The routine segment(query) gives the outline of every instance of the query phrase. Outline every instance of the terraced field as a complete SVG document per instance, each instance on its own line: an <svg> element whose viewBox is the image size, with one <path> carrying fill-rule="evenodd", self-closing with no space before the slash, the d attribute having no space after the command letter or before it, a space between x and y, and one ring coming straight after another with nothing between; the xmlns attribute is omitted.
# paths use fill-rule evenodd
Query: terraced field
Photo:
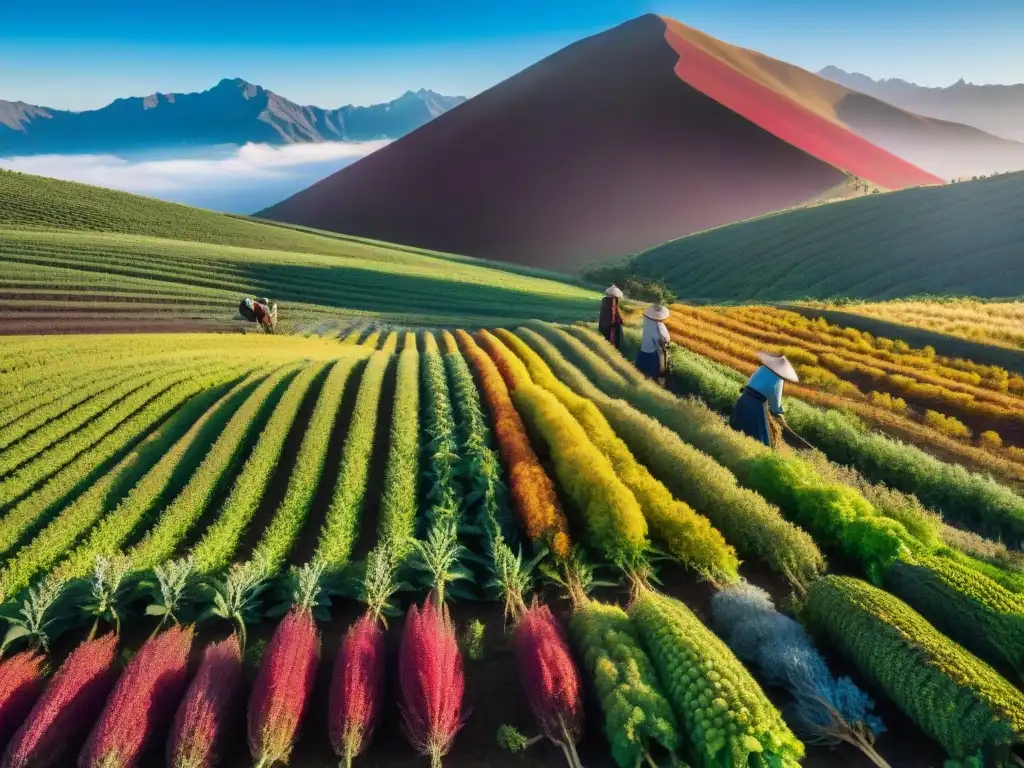
<svg viewBox="0 0 1024 768"><path fill-rule="evenodd" d="M792 392L808 404L831 409L846 409L871 426L932 453L996 475L1015 485L1024 479L1024 381L1019 374L994 365L983 365L967 359L938 356L932 347L915 348L898 339L890 339L770 307L705 308L676 305L668 325L675 341L688 350L747 376L758 366L755 353L761 348L785 354L795 363L802 382Z"/></svg>
<svg viewBox="0 0 1024 768"><path fill-rule="evenodd" d="M287 329L337 328L353 317L376 317L402 323L475 325L535 317L570 320L586 316L596 295L555 274L326 234L210 212L89 186L0 171L0 296L5 308L4 333L218 330L238 329L237 305L244 295L269 296L280 305Z"/></svg>
<svg viewBox="0 0 1024 768"><path fill-rule="evenodd" d="M8 762L40 757L92 766L129 759L185 766L184 757L220 749L230 765L322 765L349 754L357 764L408 765L417 750L450 765L515 765L525 758L508 754L552 722L562 723L524 756L532 764L634 765L646 758L667 765L670 752L696 765L929 766L982 754L1002 767L1024 740L1024 697L1013 684L1021 668L1024 574L1015 555L983 535L1011 542L1024 538L1024 499L1008 490L993 498L980 478L960 474L959 516L945 515L819 456L773 452L732 430L706 406L656 387L590 329L534 321L509 331L396 331L365 323L336 338L221 334L13 336L0 352L0 388L13 394L0 409L0 598L9 630L0 669L0 704ZM823 702L834 708L861 748L821 746ZM807 594L807 633L772 605L794 589ZM777 644L813 664L788 670L754 652ZM613 563L612 586L591 585L591 568ZM362 695L381 698L383 710L353 709L344 703ZM140 706L152 714L136 728L113 728ZM541 667L557 671L557 688L534 676ZM138 651L122 671L114 646ZM76 386L53 385L67 369L77 371ZM423 717L401 730L398 708ZM369 673L381 663L393 685ZM156 687L153 669L176 684ZM384 717L371 742L364 728ZM833 560L848 576L826 575ZM245 709L249 739L238 737Z"/></svg>
<svg viewBox="0 0 1024 768"><path fill-rule="evenodd" d="M844 305L841 309L852 314L873 318L903 326L926 329L965 340L994 345L1024 352L1024 303L1019 301L1009 302L987 302L969 299L923 299L919 300L899 300L871 303L867 302Z"/></svg>

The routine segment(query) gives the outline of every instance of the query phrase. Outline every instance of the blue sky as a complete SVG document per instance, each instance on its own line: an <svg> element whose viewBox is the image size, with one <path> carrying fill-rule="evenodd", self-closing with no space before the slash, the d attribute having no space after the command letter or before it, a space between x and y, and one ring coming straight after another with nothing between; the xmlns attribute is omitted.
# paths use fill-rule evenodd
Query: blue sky
<svg viewBox="0 0 1024 768"><path fill-rule="evenodd" d="M425 87L449 94L473 95L572 41L647 12L664 13L721 38L815 70L829 63L877 77L896 76L928 85L947 85L961 77L977 83L1021 82L1024 75L1024 3L1020 0L843 0L721 0L705 2L678 0L525 0L494 2L483 0L394 0L313 2L309 0L129 0L0 0L0 98L73 109L97 108L118 96L207 89L222 77L244 77L302 103L329 107L385 101L408 89Z"/></svg>

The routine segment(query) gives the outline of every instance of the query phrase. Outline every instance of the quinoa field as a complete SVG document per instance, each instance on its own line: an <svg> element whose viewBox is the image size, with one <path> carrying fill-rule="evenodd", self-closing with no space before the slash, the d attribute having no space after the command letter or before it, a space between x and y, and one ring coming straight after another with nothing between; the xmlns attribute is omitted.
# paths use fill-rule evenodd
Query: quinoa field
<svg viewBox="0 0 1024 768"><path fill-rule="evenodd" d="M10 337L0 358L0 383L8 396L0 413L0 592L7 629L0 671L0 723L5 765L213 765L409 765L616 765L817 766L850 765L940 766L946 758L1008 766L1024 735L1024 695L1018 689L1023 658L1024 572L1013 553L995 543L1023 535L1024 499L1003 487L1005 506L960 506L960 515L875 484L872 476L796 451L777 454L735 432L700 400L684 399L647 381L589 328L533 321L508 328L455 332L368 324L330 335L134 334ZM790 613L794 592L804 608Z"/></svg>
<svg viewBox="0 0 1024 768"><path fill-rule="evenodd" d="M1022 378L1013 371L768 307L671 307L668 388L645 379L631 363L640 334L630 324L620 353L591 328L597 294L558 277L262 223L59 183L0 174L0 284L13 303L0 355L0 767L269 766L549 766L641 768L1011 768L1024 760L1024 496L1020 490ZM786 352L804 381L786 392L787 421L819 450L771 449L729 428L726 417L760 347ZM232 315L245 292L274 296L286 318L276 333L255 332ZM45 194L52 182L69 193L64 206Z"/></svg>

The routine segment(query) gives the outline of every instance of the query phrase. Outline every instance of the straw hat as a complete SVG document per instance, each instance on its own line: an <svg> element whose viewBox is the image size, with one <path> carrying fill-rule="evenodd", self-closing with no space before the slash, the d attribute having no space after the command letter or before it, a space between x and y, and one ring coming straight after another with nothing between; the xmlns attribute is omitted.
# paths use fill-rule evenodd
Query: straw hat
<svg viewBox="0 0 1024 768"><path fill-rule="evenodd" d="M613 284L605 292L605 296L613 297L619 299L623 298L623 292L618 287Z"/></svg>
<svg viewBox="0 0 1024 768"><path fill-rule="evenodd" d="M662 321L666 319L671 315L669 311L666 307L656 304L648 307L644 312L644 317L657 321Z"/></svg>
<svg viewBox="0 0 1024 768"><path fill-rule="evenodd" d="M798 383L799 379L795 370L792 365L784 355L774 355L763 351L757 353L757 357L764 365L775 373L784 380L794 383Z"/></svg>

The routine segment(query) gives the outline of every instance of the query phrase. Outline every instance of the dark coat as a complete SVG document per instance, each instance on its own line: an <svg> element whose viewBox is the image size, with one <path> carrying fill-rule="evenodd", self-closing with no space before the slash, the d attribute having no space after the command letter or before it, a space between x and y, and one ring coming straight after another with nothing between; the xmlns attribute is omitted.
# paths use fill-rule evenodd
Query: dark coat
<svg viewBox="0 0 1024 768"><path fill-rule="evenodd" d="M623 322L616 297L609 296L602 297L599 319L599 332L618 349L621 341L621 330Z"/></svg>
<svg viewBox="0 0 1024 768"><path fill-rule="evenodd" d="M767 402L763 395L747 386L743 391L735 405L731 415L730 422L731 427L748 435L770 447L774 447L771 427L769 423L769 416Z"/></svg>

